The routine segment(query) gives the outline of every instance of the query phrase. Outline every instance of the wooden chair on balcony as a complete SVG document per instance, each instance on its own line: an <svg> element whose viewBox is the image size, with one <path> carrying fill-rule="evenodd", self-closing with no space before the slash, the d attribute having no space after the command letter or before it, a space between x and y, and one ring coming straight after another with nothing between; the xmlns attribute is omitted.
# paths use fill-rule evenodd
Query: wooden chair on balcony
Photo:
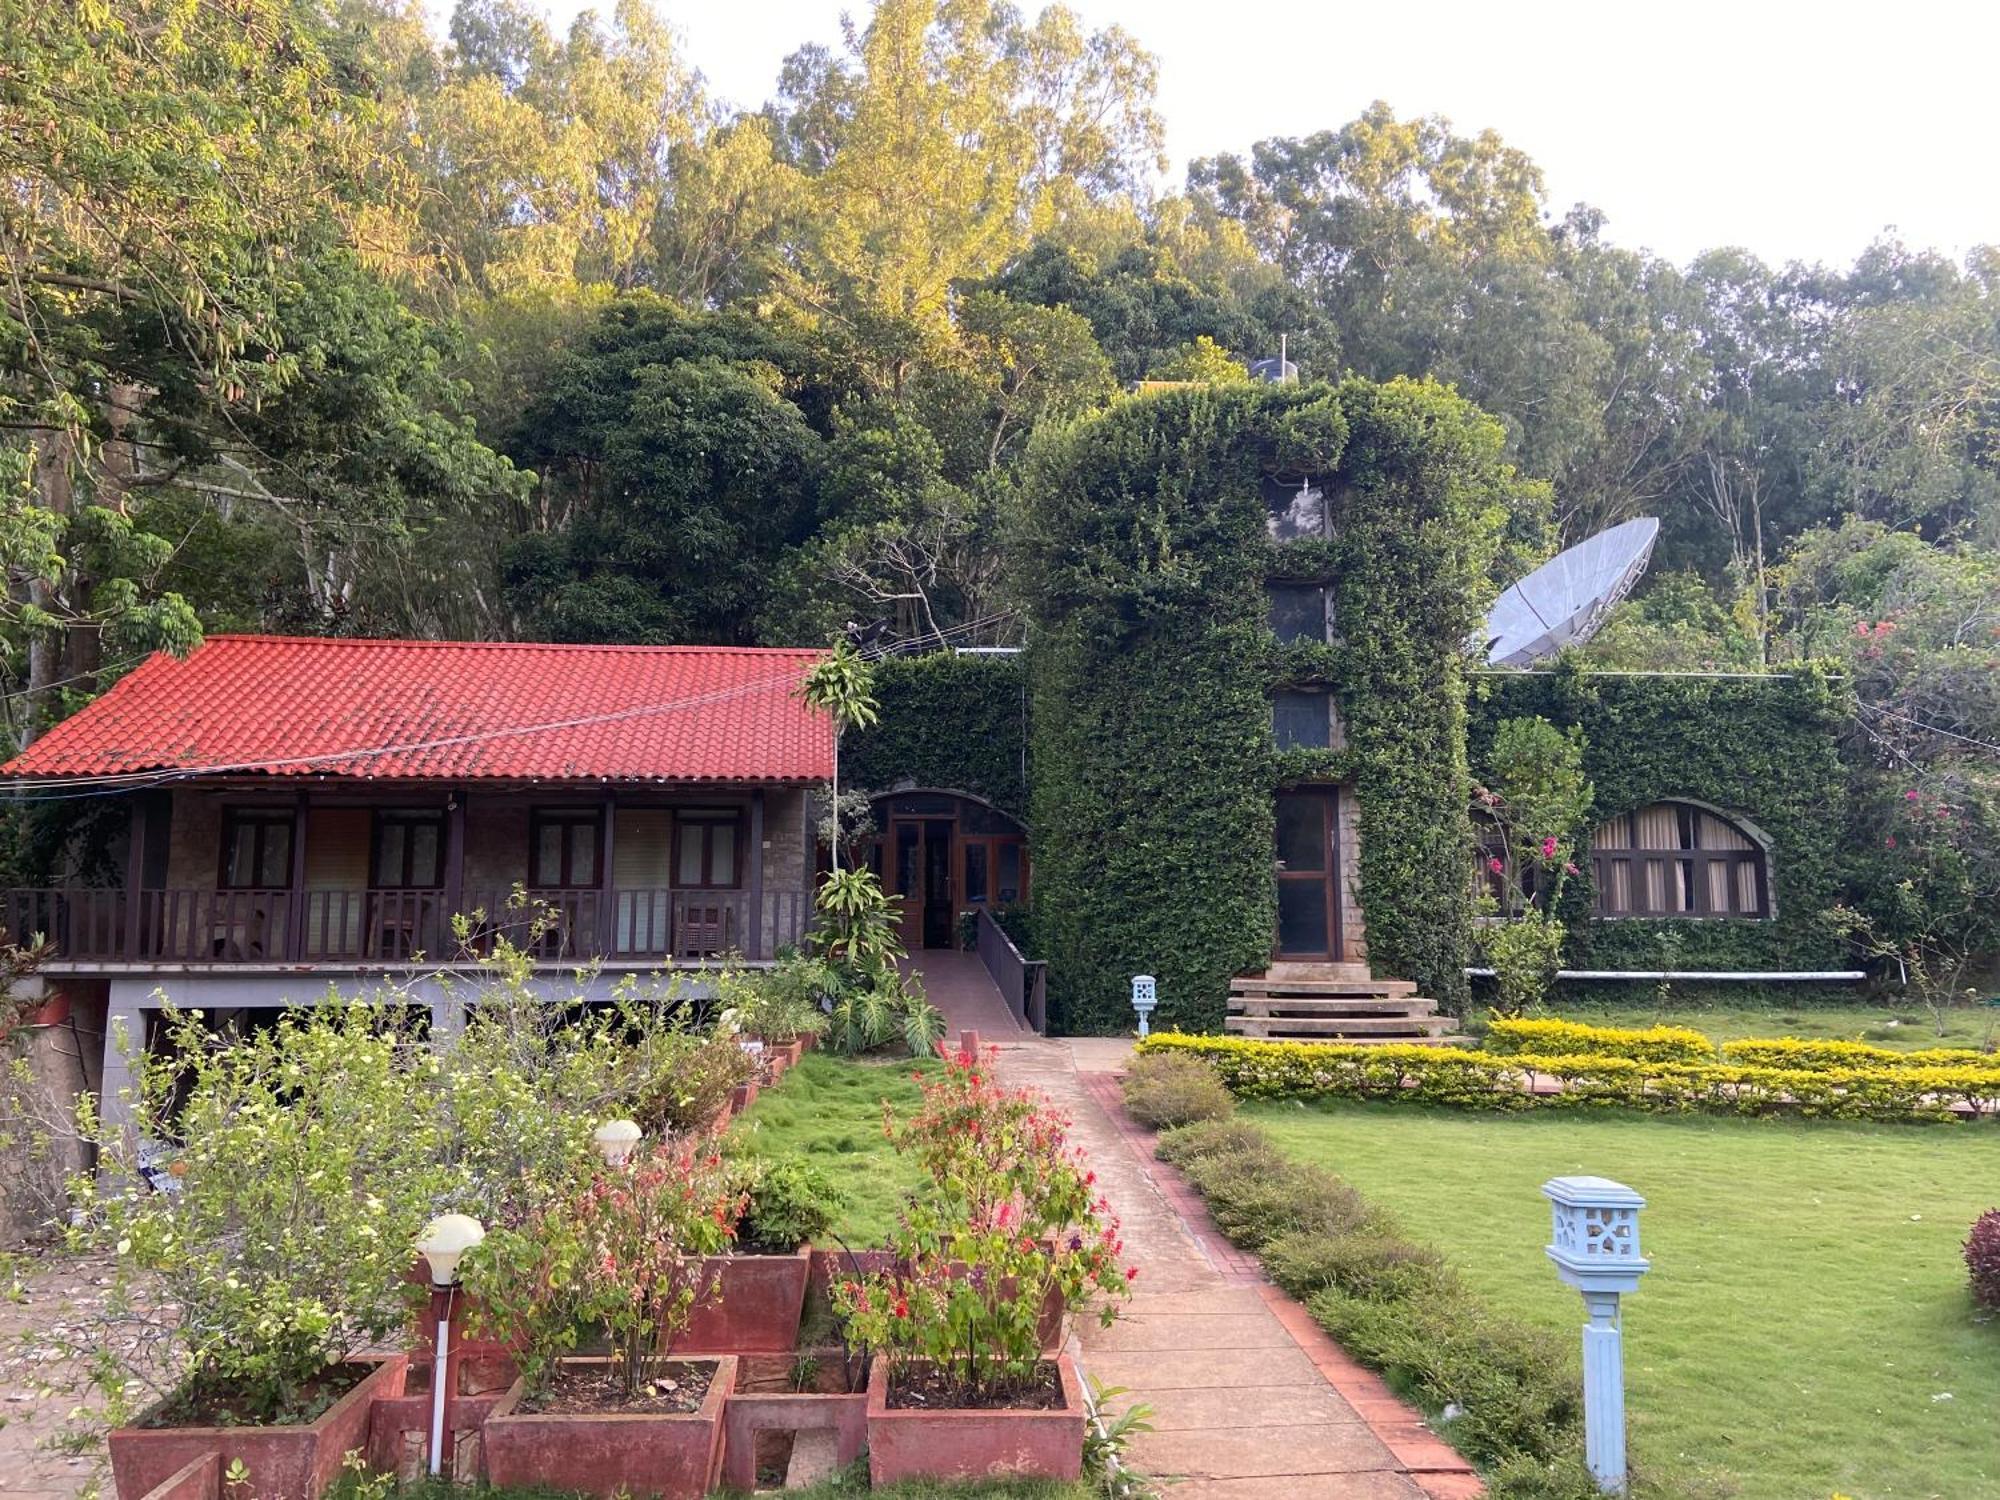
<svg viewBox="0 0 2000 1500"><path fill-rule="evenodd" d="M729 923L730 909L725 903L691 898L684 904L674 946L676 956L682 958L707 959L727 950L730 945Z"/></svg>

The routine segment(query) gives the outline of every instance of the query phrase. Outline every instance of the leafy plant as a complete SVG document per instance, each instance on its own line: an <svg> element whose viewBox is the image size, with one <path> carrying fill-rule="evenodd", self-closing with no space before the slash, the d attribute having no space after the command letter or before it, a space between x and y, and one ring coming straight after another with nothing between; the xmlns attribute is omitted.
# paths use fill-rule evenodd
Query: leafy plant
<svg viewBox="0 0 2000 1500"><path fill-rule="evenodd" d="M1093 1421L1086 1426L1082 1469L1107 1500L1155 1500L1157 1492L1127 1465L1127 1452L1133 1440L1153 1431L1153 1408L1145 1402L1128 1402L1107 1421L1106 1413L1110 1403L1127 1394L1124 1387L1105 1386L1093 1375L1089 1383Z"/></svg>
<svg viewBox="0 0 2000 1500"><path fill-rule="evenodd" d="M797 1155L754 1160L749 1165L741 1239L752 1248L785 1253L814 1242L825 1242L845 1199L825 1170Z"/></svg>
<svg viewBox="0 0 2000 1500"><path fill-rule="evenodd" d="M720 1007L720 1024L769 1041L781 1042L823 1034L828 1024L822 1001L838 988L838 975L821 959L794 953L786 955L766 971L752 971L725 968L717 974L717 1000Z"/></svg>
<svg viewBox="0 0 2000 1500"><path fill-rule="evenodd" d="M1566 733L1539 716L1503 720L1496 729L1490 755L1489 785L1474 790L1478 811L1500 829L1504 853L1489 854L1487 873L1500 890L1496 922L1487 927L1481 938L1498 983L1500 1011L1516 1015L1542 1003L1561 968L1567 928L1561 914L1564 883L1579 873L1574 854L1592 801L1592 789L1584 774L1582 733L1574 726Z"/></svg>
<svg viewBox="0 0 2000 1500"><path fill-rule="evenodd" d="M727 1105L734 1090L756 1076L756 1062L733 1035L674 1031L658 1039L658 1054L635 1084L629 1103L630 1117L650 1134L696 1132L708 1128Z"/></svg>
<svg viewBox="0 0 2000 1500"><path fill-rule="evenodd" d="M1984 1213L1975 1221L1963 1246L1963 1253L1970 1279L1972 1295L1979 1306L2000 1311L2000 1209L1992 1209Z"/></svg>
<svg viewBox="0 0 2000 1500"><path fill-rule="evenodd" d="M50 1334L59 1352L81 1362L111 1424L131 1419L136 1391L171 1395L169 1416L221 1409L253 1422L307 1419L339 1393L325 1385L326 1372L399 1331L406 1321L411 1244L456 1183L420 1043L393 1013L355 1004L287 1013L268 1029L233 1036L210 1030L198 1012L164 1011L167 1048L135 1059L131 1130L109 1128L86 1111L86 1136L98 1147L103 1171L75 1179L71 1246L113 1256L112 1286L98 1323L67 1324ZM148 1141L166 1149L160 1190L148 1185Z"/></svg>
<svg viewBox="0 0 2000 1500"><path fill-rule="evenodd" d="M626 1163L581 1176L519 1227L493 1230L465 1261L465 1284L486 1303L495 1322L521 1339L520 1368L531 1389L545 1389L583 1324L598 1328L613 1351L614 1371L628 1400L638 1395L658 1377L658 1367L674 1336L685 1327L697 1302L714 1293L714 1282L704 1272L703 1259L728 1247L746 1200L719 1155L697 1141L669 1140L635 1152Z"/></svg>
<svg viewBox="0 0 2000 1500"><path fill-rule="evenodd" d="M1133 1059L1120 1083L1126 1112L1138 1123L1152 1129L1169 1128L1197 1121L1225 1118L1234 1111L1235 1101L1213 1068L1198 1059L1170 1053L1154 1053Z"/></svg>
<svg viewBox="0 0 2000 1500"><path fill-rule="evenodd" d="M963 1052L946 1055L946 1069L925 1083L922 1104L910 1118L886 1122L897 1148L916 1157L931 1180L931 1191L911 1203L895 1237L896 1269L835 1283L832 1302L857 1337L892 1363L893 1378L905 1379L912 1360L926 1361L948 1381L961 1401L999 1401L1028 1377L1041 1359L1041 1318L1052 1296L1073 1312L1095 1304L1107 1324L1136 1269L1121 1269L1118 1229L1079 1150L1067 1144L1068 1121L1039 1096L998 1086L981 1060Z"/></svg>
<svg viewBox="0 0 2000 1500"><path fill-rule="evenodd" d="M885 894L871 871L857 869L834 872L823 881L816 897L816 920L808 941L834 985L826 1038L832 1049L849 1055L870 1051L899 1038L913 1055L927 1055L943 1034L943 1018L926 1000L916 976L903 973L897 962L906 955L897 930L899 898Z"/></svg>

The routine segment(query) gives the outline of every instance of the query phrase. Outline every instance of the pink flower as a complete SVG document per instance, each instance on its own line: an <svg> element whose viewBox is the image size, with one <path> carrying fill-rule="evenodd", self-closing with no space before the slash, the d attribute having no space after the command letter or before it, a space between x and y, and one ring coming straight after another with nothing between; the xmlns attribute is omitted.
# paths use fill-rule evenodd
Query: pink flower
<svg viewBox="0 0 2000 1500"><path fill-rule="evenodd" d="M1491 857L1488 861L1488 867L1489 871L1495 874L1503 873L1504 869L1503 861L1497 857Z"/></svg>
<svg viewBox="0 0 2000 1500"><path fill-rule="evenodd" d="M1920 794L1915 788L1906 790L1904 794L1906 801L1912 802L1916 802L1920 800Z"/></svg>
<svg viewBox="0 0 2000 1500"><path fill-rule="evenodd" d="M1541 847L1542 857L1547 858L1553 858L1558 848L1558 840L1553 834L1544 838Z"/></svg>
<svg viewBox="0 0 2000 1500"><path fill-rule="evenodd" d="M1571 876L1576 876L1580 874L1579 867L1573 862L1565 862L1564 869L1565 874Z"/></svg>
<svg viewBox="0 0 2000 1500"><path fill-rule="evenodd" d="M1892 849L1897 848L1897 840L1894 834L1888 834L1884 840L1884 847Z"/></svg>

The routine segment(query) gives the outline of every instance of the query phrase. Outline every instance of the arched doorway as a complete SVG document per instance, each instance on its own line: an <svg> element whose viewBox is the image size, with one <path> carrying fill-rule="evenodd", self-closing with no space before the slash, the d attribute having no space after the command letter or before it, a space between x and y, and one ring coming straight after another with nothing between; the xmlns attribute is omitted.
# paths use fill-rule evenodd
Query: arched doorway
<svg viewBox="0 0 2000 1500"><path fill-rule="evenodd" d="M909 950L957 947L960 917L981 907L1015 905L1027 899L1030 878L1026 833L1018 821L979 798L947 791L915 790L888 793L873 800L875 826L868 861L887 891L902 898L902 938Z"/></svg>

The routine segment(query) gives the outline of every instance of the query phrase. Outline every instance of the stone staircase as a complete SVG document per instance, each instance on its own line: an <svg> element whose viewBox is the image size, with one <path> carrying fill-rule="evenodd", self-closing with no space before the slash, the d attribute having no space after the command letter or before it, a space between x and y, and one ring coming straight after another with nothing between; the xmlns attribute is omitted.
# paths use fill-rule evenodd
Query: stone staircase
<svg viewBox="0 0 2000 1500"><path fill-rule="evenodd" d="M1278 963L1261 975L1241 976L1231 983L1226 1026L1228 1034L1257 1038L1348 1043L1447 1045L1455 1039L1456 1019L1438 1014L1436 1001L1416 995L1414 983L1372 978L1364 964Z"/></svg>

